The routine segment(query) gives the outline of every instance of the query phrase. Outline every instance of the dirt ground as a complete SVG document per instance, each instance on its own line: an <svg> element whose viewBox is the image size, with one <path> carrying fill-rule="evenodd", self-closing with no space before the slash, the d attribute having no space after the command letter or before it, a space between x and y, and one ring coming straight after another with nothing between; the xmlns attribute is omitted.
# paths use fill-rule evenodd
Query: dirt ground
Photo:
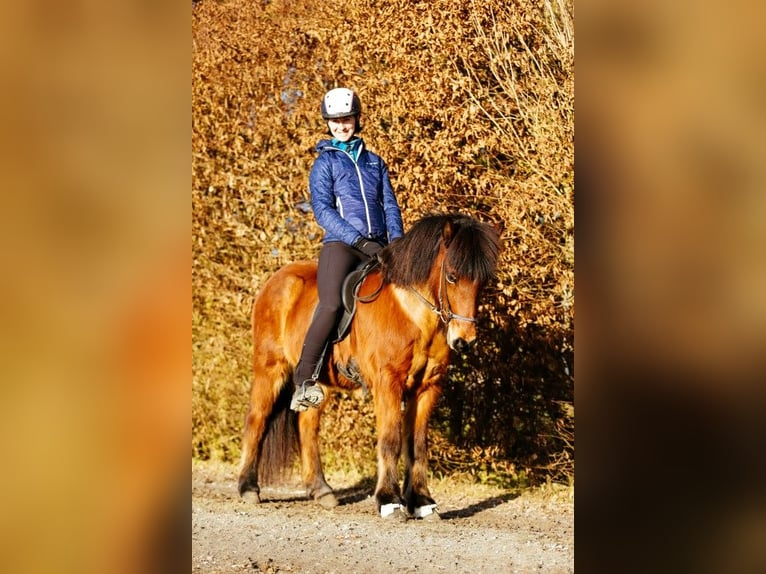
<svg viewBox="0 0 766 574"><path fill-rule="evenodd" d="M574 571L574 526L573 489L517 494L485 486L460 483L453 480L433 481L430 486L442 520L411 519L404 522L379 518L371 496L374 486L371 478L329 475L327 480L335 489L340 505L330 511L304 499L301 490L295 487L263 488L261 505L244 502L236 493L235 466L195 462L193 466L192 513L192 564L194 573L218 573L241 572L276 574L291 573L308 574L445 573L569 573Z"/></svg>

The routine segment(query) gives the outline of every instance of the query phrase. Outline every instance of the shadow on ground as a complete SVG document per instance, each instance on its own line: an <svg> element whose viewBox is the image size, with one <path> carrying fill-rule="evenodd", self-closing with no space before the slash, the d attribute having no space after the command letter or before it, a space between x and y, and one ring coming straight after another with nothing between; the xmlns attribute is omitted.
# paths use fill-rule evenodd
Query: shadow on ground
<svg viewBox="0 0 766 574"><path fill-rule="evenodd" d="M521 495L519 492L510 492L500 495L491 497L463 508L438 513L443 520L453 520L471 517L483 511L488 510L516 498ZM373 496L375 484L375 478L368 477L361 480L351 487L335 490L334 492L341 506L353 504L361 502Z"/></svg>
<svg viewBox="0 0 766 574"><path fill-rule="evenodd" d="M471 517L479 513L496 507L520 496L520 492L514 491L491 497L462 508L441 512L439 514L442 520L457 520ZM369 499L373 496L375 485L375 479L371 477L360 479L354 486L333 490L340 506L352 505ZM263 488L263 503L280 503L309 502L301 488L291 487L278 487L272 486Z"/></svg>
<svg viewBox="0 0 766 574"><path fill-rule="evenodd" d="M442 520L452 520L471 517L481 512L495 507L503 503L518 497L519 493L514 492L492 497L470 505L464 508L439 513Z"/></svg>
<svg viewBox="0 0 766 574"><path fill-rule="evenodd" d="M367 477L362 479L352 486L346 488L334 490L335 495L338 500L340 505L345 505L357 503L367 499L373 495L375 486L375 479L371 477Z"/></svg>

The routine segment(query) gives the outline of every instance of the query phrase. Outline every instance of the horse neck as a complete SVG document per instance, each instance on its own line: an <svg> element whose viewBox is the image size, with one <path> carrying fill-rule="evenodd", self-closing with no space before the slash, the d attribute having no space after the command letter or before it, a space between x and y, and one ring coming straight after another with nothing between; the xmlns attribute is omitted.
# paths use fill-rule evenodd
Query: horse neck
<svg viewBox="0 0 766 574"><path fill-rule="evenodd" d="M441 333L445 332L444 325L438 314L442 304L441 284L443 281L442 266L446 253L445 247L441 247L432 265L428 278L423 284L405 286L389 285L394 298L402 310L419 329L423 338L431 339Z"/></svg>

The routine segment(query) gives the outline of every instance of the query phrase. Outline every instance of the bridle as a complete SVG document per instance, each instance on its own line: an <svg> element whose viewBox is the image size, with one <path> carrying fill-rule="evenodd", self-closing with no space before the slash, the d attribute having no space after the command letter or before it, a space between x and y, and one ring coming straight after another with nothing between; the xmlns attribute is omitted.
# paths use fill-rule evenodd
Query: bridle
<svg viewBox="0 0 766 574"><path fill-rule="evenodd" d="M409 288L429 309L438 315L442 322L446 325L453 319L474 323L476 323L477 319L460 315L452 312L447 292L446 269L446 256L441 265L439 288L438 295L438 306L432 303L415 289L411 285Z"/></svg>

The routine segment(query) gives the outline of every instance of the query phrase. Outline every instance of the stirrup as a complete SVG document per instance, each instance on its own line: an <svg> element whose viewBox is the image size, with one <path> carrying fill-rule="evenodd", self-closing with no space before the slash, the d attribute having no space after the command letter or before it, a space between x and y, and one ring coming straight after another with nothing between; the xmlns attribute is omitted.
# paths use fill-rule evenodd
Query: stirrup
<svg viewBox="0 0 766 574"><path fill-rule="evenodd" d="M320 385L311 379L307 379L296 389L291 400L290 409L297 412L301 412L305 411L309 408L317 408L324 399L324 393Z"/></svg>

